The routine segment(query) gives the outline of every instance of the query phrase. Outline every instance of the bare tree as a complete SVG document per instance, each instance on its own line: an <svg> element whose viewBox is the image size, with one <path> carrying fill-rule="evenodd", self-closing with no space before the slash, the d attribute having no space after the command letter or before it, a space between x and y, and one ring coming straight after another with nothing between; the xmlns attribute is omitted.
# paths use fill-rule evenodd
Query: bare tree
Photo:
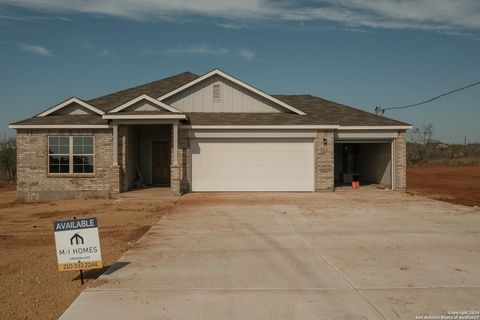
<svg viewBox="0 0 480 320"><path fill-rule="evenodd" d="M9 181L7 182L13 183L16 179L16 142L15 138L8 138L3 141L0 145L0 169L1 179Z"/></svg>
<svg viewBox="0 0 480 320"><path fill-rule="evenodd" d="M421 128L414 128L409 134L408 140L409 144L408 156L407 157L409 163L423 163L429 160L431 154L433 149L432 140L434 132L433 123L424 124Z"/></svg>

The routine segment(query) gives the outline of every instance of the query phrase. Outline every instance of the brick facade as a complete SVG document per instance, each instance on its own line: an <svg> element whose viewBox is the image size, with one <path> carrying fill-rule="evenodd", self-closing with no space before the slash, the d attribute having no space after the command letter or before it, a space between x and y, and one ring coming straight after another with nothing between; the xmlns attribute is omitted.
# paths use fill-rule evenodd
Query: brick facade
<svg viewBox="0 0 480 320"><path fill-rule="evenodd" d="M178 195L191 191L190 182L189 176L191 168L189 139L188 134L188 130L184 130L180 124L178 130L178 136L177 165L174 164L174 158L173 129L173 125L171 132L172 141L171 146L172 153L171 179L171 190L174 195Z"/></svg>
<svg viewBox="0 0 480 320"><path fill-rule="evenodd" d="M17 129L17 197L19 201L38 201L71 198L96 197L111 197L118 193L118 187L114 186L115 178L115 173L112 167L112 129L97 129L93 130L81 129L61 129L57 130L35 129L31 130L23 129ZM74 177L67 174L54 176L48 174L48 138L52 135L93 135L95 139L95 173L91 175L79 176Z"/></svg>
<svg viewBox="0 0 480 320"><path fill-rule="evenodd" d="M180 192L183 193L189 192L191 189L191 151L190 147L189 134L188 130L184 129L179 125L179 130L178 135L179 139L178 144L178 150L179 174Z"/></svg>
<svg viewBox="0 0 480 320"><path fill-rule="evenodd" d="M406 190L406 136L406 132L407 131L403 130L398 132L397 137L395 140L395 157L394 161L395 165L395 190L403 192L407 191Z"/></svg>
<svg viewBox="0 0 480 320"><path fill-rule="evenodd" d="M334 191L334 130L319 130L314 141L315 146L315 190L323 192L330 191ZM327 144L323 143L325 138L326 143Z"/></svg>
<svg viewBox="0 0 480 320"><path fill-rule="evenodd" d="M22 129L17 130L17 196L20 201L38 201L68 198L91 197L117 197L119 193L128 191L128 170L132 169L128 162L128 125L119 125L118 130L117 165L113 165L113 134L112 129L36 129L32 130ZM48 174L48 135L93 135L95 139L95 174L82 176L63 175L54 176ZM325 191L334 191L334 130L318 130L314 141L315 155L315 190L320 192ZM191 190L191 154L188 128L178 127L178 165L173 164L173 140L172 145L171 190L173 194L182 194ZM394 143L395 189L403 192L406 188L406 131L399 131Z"/></svg>

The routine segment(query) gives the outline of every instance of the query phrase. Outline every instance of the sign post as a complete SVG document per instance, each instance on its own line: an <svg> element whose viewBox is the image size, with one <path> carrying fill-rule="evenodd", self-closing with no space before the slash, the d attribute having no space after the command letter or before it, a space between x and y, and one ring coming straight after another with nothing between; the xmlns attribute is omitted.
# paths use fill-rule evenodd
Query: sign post
<svg viewBox="0 0 480 320"><path fill-rule="evenodd" d="M57 255L58 267L60 271L67 271L80 270L80 276L83 285L83 270L88 269L94 269L103 267L101 255L99 238L97 220L96 218L83 218L81 219L58 221L54 221L54 230Z"/></svg>

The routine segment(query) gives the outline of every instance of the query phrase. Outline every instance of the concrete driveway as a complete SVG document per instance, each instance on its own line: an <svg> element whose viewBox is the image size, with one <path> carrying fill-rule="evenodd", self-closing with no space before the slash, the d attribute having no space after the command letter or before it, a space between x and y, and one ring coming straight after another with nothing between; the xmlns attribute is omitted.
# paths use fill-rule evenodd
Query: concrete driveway
<svg viewBox="0 0 480 320"><path fill-rule="evenodd" d="M116 265L97 281L97 287L85 290L60 319L341 319L412 319L421 315L444 315L454 311L480 311L480 210L387 191L372 189L358 192L314 193L297 193L189 194L182 197L173 212L162 219L140 240L136 247L125 254Z"/></svg>

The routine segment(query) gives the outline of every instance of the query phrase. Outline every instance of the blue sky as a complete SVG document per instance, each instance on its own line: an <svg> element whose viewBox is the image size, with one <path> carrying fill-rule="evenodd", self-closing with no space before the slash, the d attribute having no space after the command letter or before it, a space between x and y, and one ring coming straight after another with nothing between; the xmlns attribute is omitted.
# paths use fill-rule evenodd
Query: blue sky
<svg viewBox="0 0 480 320"><path fill-rule="evenodd" d="M390 0L319 0L315 1L223 0L191 0L183 1L161 0L100 0L96 1L22 0L0 0L0 128L3 132L8 123L29 117L72 96L87 99L189 70L200 75L216 67L271 94L312 94L372 112L376 104L386 107L410 104L480 80L480 2L473 0L449 1L443 0L394 1ZM384 115L420 126L428 121L434 124L436 138L448 142L463 142L464 136L471 142L480 142L480 85L417 108L388 112Z"/></svg>

